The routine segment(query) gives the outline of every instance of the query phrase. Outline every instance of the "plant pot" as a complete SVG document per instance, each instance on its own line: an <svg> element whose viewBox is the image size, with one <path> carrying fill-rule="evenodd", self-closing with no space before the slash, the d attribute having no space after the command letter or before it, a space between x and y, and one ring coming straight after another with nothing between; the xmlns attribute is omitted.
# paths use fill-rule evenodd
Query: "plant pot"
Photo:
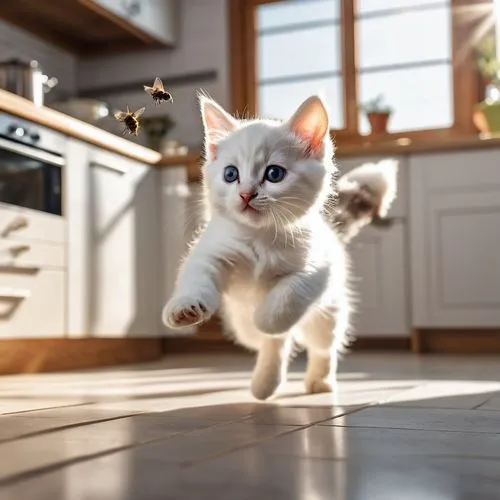
<svg viewBox="0 0 500 500"><path fill-rule="evenodd" d="M475 125L480 132L489 136L496 136L500 135L500 103L497 102L488 104L483 101L475 106L475 111L473 115L473 121Z"/></svg>
<svg viewBox="0 0 500 500"><path fill-rule="evenodd" d="M367 113L367 118L369 122L371 129L371 134L382 134L387 133L387 126L391 115L392 114L388 112L384 113L374 112L370 112L372 113Z"/></svg>

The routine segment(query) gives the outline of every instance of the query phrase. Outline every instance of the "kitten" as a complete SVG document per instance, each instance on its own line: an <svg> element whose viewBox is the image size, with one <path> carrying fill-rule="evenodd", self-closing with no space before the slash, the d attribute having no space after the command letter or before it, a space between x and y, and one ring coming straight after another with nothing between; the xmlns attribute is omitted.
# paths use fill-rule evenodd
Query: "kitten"
<svg viewBox="0 0 500 500"><path fill-rule="evenodd" d="M258 352L251 383L251 393L258 399L268 399L285 380L290 351L294 341L308 350L308 361L305 384L308 393L331 391L335 382L338 352L345 343L350 311L349 297L347 292L348 262L344 247L324 212L325 202L332 188L335 169L326 108L319 96L312 96L303 103L286 123L263 120L238 121L207 97L200 97L207 159L202 172L208 207L208 223L181 267L174 294L163 310L163 320L168 327L175 328L198 324L207 320L222 306L223 316L239 343Z"/></svg>
<svg viewBox="0 0 500 500"><path fill-rule="evenodd" d="M397 181L398 161L393 159L385 159L375 163L366 163L352 170L340 178L337 185L338 191L337 202L329 212L330 216L336 224L336 230L341 240L345 243L350 242L360 231L366 225L372 223L376 225L390 225L390 219L384 219L397 194Z"/></svg>

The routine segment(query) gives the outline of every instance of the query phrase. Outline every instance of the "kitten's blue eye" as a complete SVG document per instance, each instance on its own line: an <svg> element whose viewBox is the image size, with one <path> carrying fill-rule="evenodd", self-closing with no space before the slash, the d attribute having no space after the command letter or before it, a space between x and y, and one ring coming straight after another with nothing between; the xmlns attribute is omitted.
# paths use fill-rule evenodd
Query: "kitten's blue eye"
<svg viewBox="0 0 500 500"><path fill-rule="evenodd" d="M227 183L231 183L236 181L239 177L239 172L237 168L237 167L231 165L224 168L224 179Z"/></svg>
<svg viewBox="0 0 500 500"><path fill-rule="evenodd" d="M280 166L276 165L271 165L266 168L266 170L264 176L264 178L270 182L274 183L281 182L284 178L287 172L286 169Z"/></svg>

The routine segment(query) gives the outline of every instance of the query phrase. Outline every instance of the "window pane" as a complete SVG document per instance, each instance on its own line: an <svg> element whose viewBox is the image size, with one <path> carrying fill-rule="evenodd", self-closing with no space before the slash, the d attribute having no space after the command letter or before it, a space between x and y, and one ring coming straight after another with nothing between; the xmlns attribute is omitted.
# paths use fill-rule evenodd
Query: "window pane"
<svg viewBox="0 0 500 500"><path fill-rule="evenodd" d="M420 6L437 5L449 4L451 0L357 0L358 11L361 15L374 12L395 9L402 9Z"/></svg>
<svg viewBox="0 0 500 500"><path fill-rule="evenodd" d="M296 30L284 33L264 35L260 36L258 42L258 51L259 67L258 76L259 80L264 80L281 77L333 72L340 70L340 30L338 25L333 25L310 29Z"/></svg>
<svg viewBox="0 0 500 500"><path fill-rule="evenodd" d="M359 40L359 68L364 68L435 60L449 60L451 56L451 13L449 7L392 15L372 17L359 20L357 25Z"/></svg>
<svg viewBox="0 0 500 500"><path fill-rule="evenodd" d="M338 129L343 127L343 97L341 81L341 77L332 77L327 79L318 79L291 83L263 85L259 86L259 114L264 117L278 119L288 119L302 102L308 97L313 94L318 94L325 98L329 106L330 127Z"/></svg>
<svg viewBox="0 0 500 500"><path fill-rule="evenodd" d="M453 112L452 71L451 63L435 66L361 74L359 76L359 89L361 103L373 98L378 94L382 93L386 101L394 110L389 123L389 132L450 127L453 123ZM360 131L364 134L369 133L369 126L365 116L361 112L360 119Z"/></svg>
<svg viewBox="0 0 500 500"><path fill-rule="evenodd" d="M259 30L263 30L303 23L318 21L338 20L340 16L339 0L292 0L275 3L259 5L257 13L257 25Z"/></svg>

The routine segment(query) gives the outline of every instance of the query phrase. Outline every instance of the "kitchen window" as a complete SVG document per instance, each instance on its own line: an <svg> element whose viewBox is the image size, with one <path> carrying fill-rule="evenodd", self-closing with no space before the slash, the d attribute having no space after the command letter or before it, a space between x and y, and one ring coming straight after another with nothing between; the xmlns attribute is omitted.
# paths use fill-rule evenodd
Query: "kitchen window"
<svg viewBox="0 0 500 500"><path fill-rule="evenodd" d="M328 102L331 125L337 136L355 142L371 132L366 118L359 105L383 93L386 102L394 109L387 132L395 137L446 137L473 132L472 119L473 105L480 100L479 83L472 56L472 40L490 4L482 1L479 15L474 14L475 1L453 0L233 0L231 4L232 73L234 111L274 118L286 118L311 92L323 95Z"/></svg>

